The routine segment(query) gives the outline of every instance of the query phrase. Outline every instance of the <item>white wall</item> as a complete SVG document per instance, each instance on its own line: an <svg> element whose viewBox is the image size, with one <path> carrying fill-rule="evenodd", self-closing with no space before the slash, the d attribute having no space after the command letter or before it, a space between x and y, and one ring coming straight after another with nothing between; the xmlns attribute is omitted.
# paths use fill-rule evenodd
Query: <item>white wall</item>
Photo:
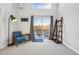
<svg viewBox="0 0 79 59"><path fill-rule="evenodd" d="M18 20L19 28L23 33L24 34L30 33L30 21L31 15L38 15L43 16L44 15L49 16L53 15L55 19L56 7L57 9L57 4L55 3L52 4L52 9L48 10L33 10L32 8L32 4L30 3L24 3L23 8L24 9L18 9L19 13L18 14ZM29 19L29 21L27 22L21 22L20 18L21 20L21 17L28 17ZM17 5L18 5L18 4L17 3Z"/></svg>
<svg viewBox="0 0 79 59"><path fill-rule="evenodd" d="M62 15L64 18L63 22L64 20L64 25L63 23L64 27L64 30L63 37L64 35L63 40L63 44L64 44L76 52L79 53L79 26L78 28L79 22L79 4L75 3L62 3L64 4L59 4L59 8L58 11L59 19Z"/></svg>
<svg viewBox="0 0 79 59"><path fill-rule="evenodd" d="M2 20L0 24L2 27L3 28L0 27L1 30L2 28L2 38L0 44L0 49L1 49L7 46L8 42L8 19L10 15L11 13L12 15L12 4L10 3L0 3L0 8L2 8L2 17L3 15ZM2 26L1 24L2 22Z"/></svg>
<svg viewBox="0 0 79 59"><path fill-rule="evenodd" d="M0 8L0 43L2 42L2 8ZM0 45L1 48L2 44L0 44Z"/></svg>

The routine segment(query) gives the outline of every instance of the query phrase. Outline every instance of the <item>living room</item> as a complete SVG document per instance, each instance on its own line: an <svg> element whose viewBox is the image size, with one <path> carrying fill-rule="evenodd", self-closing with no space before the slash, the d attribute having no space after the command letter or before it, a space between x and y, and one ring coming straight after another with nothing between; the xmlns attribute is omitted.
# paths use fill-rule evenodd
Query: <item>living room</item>
<svg viewBox="0 0 79 59"><path fill-rule="evenodd" d="M77 26L78 22L78 20L76 22L77 24L73 25L73 24L75 20L76 17L78 19L78 15L77 15L79 7L78 9L78 6L79 4L73 4L75 3L71 4L72 3L68 4L60 3L61 4L55 3L0 3L0 15L2 15L1 18L0 22L1 26L0 25L1 31L0 30L1 35L0 36L2 40L0 40L0 49L3 49L0 52L0 54L24 54L29 55L29 54L36 55L34 54L38 55L42 55L40 54L47 55L63 55L66 54L64 55L68 54L66 55L70 54L71 55L76 54L74 55L78 54L79 49L76 43L79 43L77 42L79 41L74 39L79 37L74 35L78 35L77 29L79 29L75 26ZM52 29L53 29L55 24L55 20L58 19L58 20L61 19L62 16L64 20L63 25L64 30L63 33L63 43L61 44L57 44L51 40L49 40L49 37L46 41L45 39L44 42L32 42L32 40L27 39L27 42L26 42L19 44L18 45L16 48L15 44L12 46L7 46L13 42L13 38L12 33L16 31L21 31L22 35L25 35L25 37L31 34L32 33L33 35L29 37L33 37L31 38L34 39L33 36L34 38L33 34L34 36L33 29L33 23L32 25L33 21L32 21L34 16L35 17L37 16L45 17L49 16L51 20L54 20L50 22L53 22L49 25L52 25L52 27L50 27L50 39L51 37L51 33L53 33ZM45 5L47 7L32 8L35 6L33 5L39 5L37 6L43 5L41 6ZM11 18L15 18L18 19L14 22L11 22ZM68 13L71 12L71 14L65 14ZM74 16L75 14L76 16L72 18L72 16ZM73 27L73 26L76 28L75 30ZM72 31L70 30L73 29ZM72 8L72 12L71 10ZM72 20L72 24L71 22ZM8 50L8 53L7 52Z"/></svg>

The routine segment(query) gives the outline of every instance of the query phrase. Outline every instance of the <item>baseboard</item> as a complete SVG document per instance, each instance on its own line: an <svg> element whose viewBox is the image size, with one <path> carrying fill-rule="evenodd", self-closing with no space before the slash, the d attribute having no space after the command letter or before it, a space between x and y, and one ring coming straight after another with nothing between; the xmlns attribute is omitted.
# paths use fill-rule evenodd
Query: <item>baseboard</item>
<svg viewBox="0 0 79 59"><path fill-rule="evenodd" d="M69 45L67 43L63 43L64 45L72 50L76 53L79 54L79 50L77 50L73 48Z"/></svg>

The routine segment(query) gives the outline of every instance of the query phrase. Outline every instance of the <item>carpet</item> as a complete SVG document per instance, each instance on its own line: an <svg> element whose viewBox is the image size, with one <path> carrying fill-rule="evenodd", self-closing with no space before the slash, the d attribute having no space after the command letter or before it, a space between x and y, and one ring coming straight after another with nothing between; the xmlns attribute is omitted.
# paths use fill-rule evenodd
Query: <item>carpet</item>
<svg viewBox="0 0 79 59"><path fill-rule="evenodd" d="M36 39L34 40L32 41L34 42L43 42L43 39Z"/></svg>

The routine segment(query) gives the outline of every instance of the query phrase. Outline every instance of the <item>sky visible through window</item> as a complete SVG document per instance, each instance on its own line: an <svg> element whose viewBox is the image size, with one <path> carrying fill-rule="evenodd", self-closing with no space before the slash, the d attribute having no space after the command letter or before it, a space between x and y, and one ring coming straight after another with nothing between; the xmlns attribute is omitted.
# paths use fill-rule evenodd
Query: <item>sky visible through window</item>
<svg viewBox="0 0 79 59"><path fill-rule="evenodd" d="M51 9L51 3L33 3L32 5L32 9Z"/></svg>
<svg viewBox="0 0 79 59"><path fill-rule="evenodd" d="M34 25L43 25L41 24L45 25L49 25L50 23L50 17L36 17L38 18L34 18Z"/></svg>

